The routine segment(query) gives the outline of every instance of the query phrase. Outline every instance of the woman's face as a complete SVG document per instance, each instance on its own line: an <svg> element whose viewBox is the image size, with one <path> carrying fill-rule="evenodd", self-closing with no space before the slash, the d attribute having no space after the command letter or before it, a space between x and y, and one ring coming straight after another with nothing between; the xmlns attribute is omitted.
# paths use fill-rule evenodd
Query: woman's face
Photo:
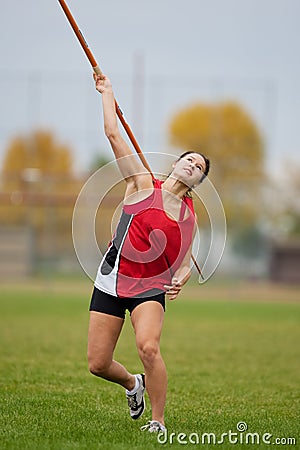
<svg viewBox="0 0 300 450"><path fill-rule="evenodd" d="M172 177L176 178L182 182L190 188L191 188L199 184L204 173L206 166L205 159L199 154L195 153L191 153L186 155L178 160L173 164L173 170L171 174Z"/></svg>

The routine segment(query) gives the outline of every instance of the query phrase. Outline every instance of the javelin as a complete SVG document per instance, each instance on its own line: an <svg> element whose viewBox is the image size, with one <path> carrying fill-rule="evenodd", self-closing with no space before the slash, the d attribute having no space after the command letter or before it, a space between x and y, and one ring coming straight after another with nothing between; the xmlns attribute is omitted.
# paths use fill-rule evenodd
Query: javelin
<svg viewBox="0 0 300 450"><path fill-rule="evenodd" d="M73 30L94 71L98 75L102 75L102 72L87 43L72 14L64 0L58 0ZM150 167L145 157L128 124L125 120L122 112L115 98L115 107L117 115L125 130L139 157L142 163L151 175L152 179L154 179L154 176ZM192 254L192 259L199 273L204 281L204 278L200 268L197 263L193 255Z"/></svg>
<svg viewBox="0 0 300 450"><path fill-rule="evenodd" d="M102 72L93 55L83 35L69 9L65 1L63 0L58 0L68 20L84 51L91 64L94 71L97 75L102 75ZM154 179L154 176L144 156L142 151L131 130L128 124L125 120L122 112L116 100L115 101L115 106L117 115L121 122L127 134L144 166L149 172Z"/></svg>

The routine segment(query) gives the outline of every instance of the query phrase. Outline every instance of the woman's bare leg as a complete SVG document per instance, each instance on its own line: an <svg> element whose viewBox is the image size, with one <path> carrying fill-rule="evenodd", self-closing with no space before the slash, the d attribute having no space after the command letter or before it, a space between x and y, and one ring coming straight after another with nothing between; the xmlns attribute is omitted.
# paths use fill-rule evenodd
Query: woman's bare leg
<svg viewBox="0 0 300 450"><path fill-rule="evenodd" d="M167 374L165 365L160 352L160 339L164 317L164 311L160 303L153 301L148 301L137 306L132 313L131 318L136 337L136 342L140 358L144 366L145 374L145 381L146 389L148 393L152 409L152 420L157 420L164 425L164 410L166 401L167 381Z"/></svg>
<svg viewBox="0 0 300 450"><path fill-rule="evenodd" d="M91 311L88 336L88 360L90 372L97 376L119 384L128 390L132 390L135 385L135 377L126 370L126 368L116 361L113 360L113 353L123 325L124 319L99 312Z"/></svg>

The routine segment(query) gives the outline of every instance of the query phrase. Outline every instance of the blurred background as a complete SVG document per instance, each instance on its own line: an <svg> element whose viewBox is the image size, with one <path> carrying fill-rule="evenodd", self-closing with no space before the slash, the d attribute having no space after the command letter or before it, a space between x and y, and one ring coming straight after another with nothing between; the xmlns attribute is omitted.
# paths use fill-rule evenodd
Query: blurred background
<svg viewBox="0 0 300 450"><path fill-rule="evenodd" d="M217 190L224 206L228 230L226 248L214 279L264 280L300 285L300 136L299 132L300 104L300 3L296 0L254 0L250 2L211 0L165 1L112 0L108 2L69 0L68 4L100 67L112 80L116 97L138 141L145 152L161 152L177 155L189 149L205 153L212 160L210 178ZM95 92L91 68L57 1L21 2L2 0L0 20L0 97L0 282L17 278L80 275L83 271L77 260L72 241L72 215L77 196L89 177L99 168L112 160L112 153L103 131L100 95ZM105 246L110 236L110 220L122 195L122 186L117 185L99 220L97 235L99 247ZM197 207L200 226L208 226L200 203ZM107 179L99 189L107 189Z"/></svg>

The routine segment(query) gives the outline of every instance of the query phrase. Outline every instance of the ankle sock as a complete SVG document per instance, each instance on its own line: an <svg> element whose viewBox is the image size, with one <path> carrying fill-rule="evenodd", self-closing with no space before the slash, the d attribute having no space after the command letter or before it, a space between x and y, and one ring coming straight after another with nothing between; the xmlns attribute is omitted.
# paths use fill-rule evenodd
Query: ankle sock
<svg viewBox="0 0 300 450"><path fill-rule="evenodd" d="M135 375L135 384L134 388L130 391L126 390L126 393L130 395L133 395L137 390L139 386L139 382L137 377Z"/></svg>

